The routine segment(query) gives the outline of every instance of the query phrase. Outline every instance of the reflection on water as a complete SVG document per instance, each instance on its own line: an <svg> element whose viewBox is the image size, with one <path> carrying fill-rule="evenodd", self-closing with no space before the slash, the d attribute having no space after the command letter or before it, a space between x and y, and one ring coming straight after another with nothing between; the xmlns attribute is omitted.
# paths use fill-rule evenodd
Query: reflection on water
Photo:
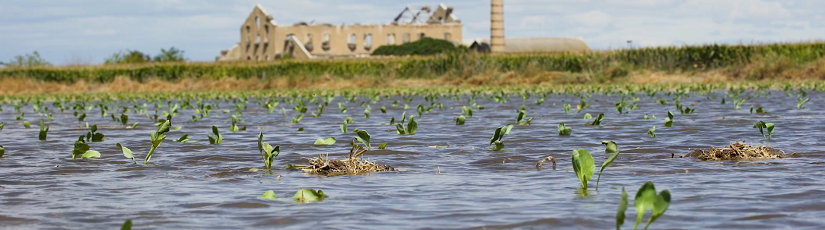
<svg viewBox="0 0 825 230"><path fill-rule="evenodd" d="M513 95L507 105L481 99L477 100L485 109L475 109L462 127L454 124L465 103L443 98L444 109L435 109L418 117L415 109L418 104L429 105L421 97L409 103L407 114L415 114L419 129L415 135L396 135L394 126L383 125L394 115L398 121L404 106L400 96L375 103L370 118L364 118L360 101L349 104L346 115L329 105L320 118L305 116L299 125L289 123L295 111L269 113L252 102L242 116L249 131L229 132L230 116L217 110L200 122L191 122L192 110L183 111L172 124L184 128L167 133L169 137L154 154L150 165L134 164L124 158L115 144L120 142L142 158L150 148L149 133L155 128L146 116L131 115L129 121L142 123L135 129L125 129L93 110L86 119L91 124L98 124L107 141L100 143L89 143L92 149L100 151L103 157L97 160L70 160L72 143L87 130L68 112L55 114L47 142L37 141L37 127L25 130L10 107L0 113L0 122L7 122L0 134L0 144L6 148L6 156L0 160L0 227L17 229L70 228L116 229L126 219L132 219L136 228L178 229L277 228L388 228L503 229L520 228L559 229L612 229L622 186L626 188L631 200L625 229L634 224L633 195L644 182L653 181L658 189L672 191L672 201L669 210L651 226L655 228L694 229L742 228L757 229L794 228L816 228L825 225L825 174L822 169L823 148L819 147L825 124L821 123L823 94L810 93L806 109L796 109L796 99L775 91L770 98L752 97L736 111L730 103L721 105L722 91L712 101L703 96L682 97L682 103L696 109L695 114L676 114L673 127L663 126L667 111L676 111L673 104L659 105L657 98L641 97L637 110L618 115L613 105L620 97L595 96L588 100L592 105L580 113L565 114L563 104L579 102L577 97L550 95L541 106ZM287 164L306 164L303 158L326 154L339 158L347 154L353 133L341 133L339 127L345 116L355 119L347 128L369 130L373 143L387 143L387 149L367 152L365 158L396 167L401 171L352 176L325 177L279 168ZM695 149L726 145L733 141L744 141L798 153L798 157L760 162L700 162L679 156ZM601 174L600 189L581 190L570 161L573 149L584 148L593 154L598 167L609 155L604 153L603 139L616 141L622 154ZM494 128L514 122L520 105L527 107L527 117L535 117L530 126L517 126L503 140L505 151L487 151ZM257 132L264 132L266 142L282 147L272 172L249 170L264 166L257 149ZM330 197L322 202L302 204L289 202L289 198L301 188L321 189ZM765 140L752 125L760 120L777 124L772 140ZM583 113L606 113L601 127L584 126ZM222 128L223 145L208 145L207 135L212 125ZM558 169L535 170L536 162L551 155L557 161ZM339 140L334 146L314 146L314 140L332 136ZM561 122L572 128L572 137L558 136L557 125ZM273 190L279 198L275 200L258 199L267 190ZM40 119L30 107L24 109L31 123ZM750 114L749 106L764 107L768 114ZM171 141L187 133L192 143L179 143ZM650 138L646 131L655 125L657 138ZM643 120L644 114L657 115L657 120ZM220 108L233 108L233 104L222 104ZM377 109L386 106L386 115ZM393 108L393 100L402 102Z"/></svg>

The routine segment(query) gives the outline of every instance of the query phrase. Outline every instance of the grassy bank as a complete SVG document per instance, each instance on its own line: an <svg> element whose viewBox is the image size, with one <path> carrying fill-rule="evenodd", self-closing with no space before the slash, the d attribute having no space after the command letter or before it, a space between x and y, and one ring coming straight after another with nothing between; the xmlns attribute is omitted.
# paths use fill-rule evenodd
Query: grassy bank
<svg viewBox="0 0 825 230"><path fill-rule="evenodd" d="M444 86L553 84L632 83L661 82L707 82L749 80L808 80L825 78L825 42L753 45L715 45L649 48L583 53L492 55L458 52L426 57L349 59L343 60L280 61L276 64L266 63L184 63L66 67L18 68L0 70L0 89L5 93L36 93L42 91L76 92L137 91L165 91L180 88L196 90L232 90L255 89L391 87L411 87L438 84ZM159 87L140 87L155 84Z"/></svg>

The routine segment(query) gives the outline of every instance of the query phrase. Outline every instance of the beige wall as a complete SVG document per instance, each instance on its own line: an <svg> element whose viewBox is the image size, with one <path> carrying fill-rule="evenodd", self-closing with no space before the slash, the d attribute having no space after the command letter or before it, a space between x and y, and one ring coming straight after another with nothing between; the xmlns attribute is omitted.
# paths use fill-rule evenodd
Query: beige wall
<svg viewBox="0 0 825 230"><path fill-rule="evenodd" d="M445 39L451 41L460 43L462 38L461 24L438 24L434 25L342 25L338 26L322 25L303 25L281 26L276 27L273 40L285 41L288 35L293 35L303 44L311 54L321 56L351 55L368 54L380 46L392 43L397 45L404 44L404 36L409 36L409 42L417 41L422 33L427 37L439 39ZM323 45L325 35L329 38L329 49L324 49ZM279 51L283 50L283 42L275 43L275 49ZM391 34L395 39L387 39ZM354 44L354 49L351 48L350 44ZM311 36L311 41L307 38Z"/></svg>
<svg viewBox="0 0 825 230"><path fill-rule="evenodd" d="M241 39L238 45L240 60L265 61L274 60L275 56L284 52L285 41L288 35L294 35L299 42L314 56L344 56L369 54L380 46L388 44L388 35L394 35L393 44L399 45L405 43L405 36L409 35L409 42L417 41L422 33L427 37L448 40L457 43L462 43L462 25L458 23L430 24L374 25L331 25L327 24L305 25L298 24L294 25L276 25L261 7L255 7L240 29ZM326 35L329 39L329 48L324 50L323 42ZM352 43L355 49L350 48ZM355 39L351 41L352 34ZM370 35L368 40L366 35Z"/></svg>
<svg viewBox="0 0 825 230"><path fill-rule="evenodd" d="M274 60L274 56L276 52L275 48L274 31L276 27L266 13L259 7L255 7L240 29L241 39L239 46L242 60L254 60L261 61ZM279 42L283 43L284 39Z"/></svg>

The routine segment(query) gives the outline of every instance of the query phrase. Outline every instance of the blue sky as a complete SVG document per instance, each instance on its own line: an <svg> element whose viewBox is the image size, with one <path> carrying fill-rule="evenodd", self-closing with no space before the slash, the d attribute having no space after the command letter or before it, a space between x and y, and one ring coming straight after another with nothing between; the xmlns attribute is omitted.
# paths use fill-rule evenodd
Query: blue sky
<svg viewBox="0 0 825 230"><path fill-rule="evenodd" d="M52 64L89 63L100 63L107 57L120 50L135 49L154 55L162 49L173 46L185 51L186 57L194 61L211 61L223 49L227 49L238 41L240 25L256 4L262 4L279 24L288 24L301 21L312 21L337 24L350 23L388 23L408 4L435 5L442 2L455 8L454 12L464 25L464 40L489 37L489 0L419 0L415 1L403 0L270 0L204 1L182 0L74 0L70 1L36 0L17 1L0 0L0 61L8 61L15 55L37 51ZM715 43L753 43L825 40L825 0L788 0L784 1L762 0L505 0L505 37L581 37L592 49L626 48L628 39L638 46L658 46Z"/></svg>

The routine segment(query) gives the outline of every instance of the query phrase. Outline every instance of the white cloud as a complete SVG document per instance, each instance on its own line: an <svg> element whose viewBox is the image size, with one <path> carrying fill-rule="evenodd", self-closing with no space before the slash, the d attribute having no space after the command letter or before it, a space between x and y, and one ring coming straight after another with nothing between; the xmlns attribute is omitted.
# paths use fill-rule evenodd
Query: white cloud
<svg viewBox="0 0 825 230"><path fill-rule="evenodd" d="M584 13L576 14L568 16L567 19L578 24L586 27L590 27L601 28L609 26L612 22L613 18L605 12L598 10L589 11Z"/></svg>

